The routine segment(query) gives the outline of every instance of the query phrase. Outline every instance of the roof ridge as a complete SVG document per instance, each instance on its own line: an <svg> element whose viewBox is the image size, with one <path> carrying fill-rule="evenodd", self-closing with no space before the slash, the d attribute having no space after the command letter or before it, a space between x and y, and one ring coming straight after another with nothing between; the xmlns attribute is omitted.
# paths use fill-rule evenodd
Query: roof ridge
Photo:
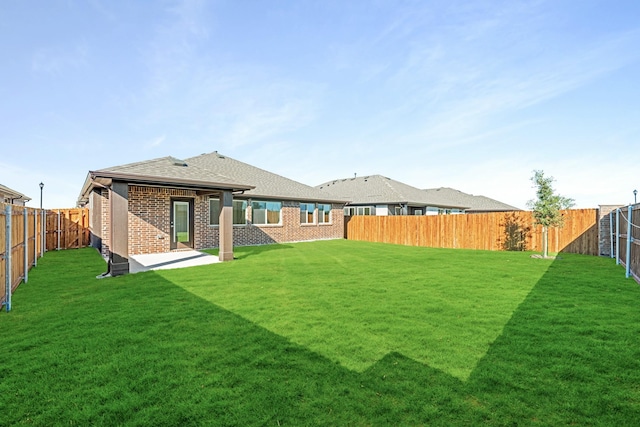
<svg viewBox="0 0 640 427"><path fill-rule="evenodd" d="M160 157L152 159L134 162L121 165L117 165L99 169L95 171L108 171L115 168L124 168L133 167L141 165L153 163L162 160L168 160L172 161L174 160L179 160L172 156L163 156L165 157Z"/></svg>
<svg viewBox="0 0 640 427"><path fill-rule="evenodd" d="M243 165L260 171L268 174L273 175L291 182L311 188L316 188L309 185L292 179L284 176L250 164L236 159L232 157L222 154L217 151L214 151L210 153L203 153L203 154L185 159L186 163L187 161L197 159L198 157L209 156L215 154L221 159L227 159L239 163ZM200 166L201 169L205 169L214 172L213 170L205 166Z"/></svg>
<svg viewBox="0 0 640 427"><path fill-rule="evenodd" d="M384 177L382 178L387 178L382 180L382 182L386 185L395 193L401 197L398 198L402 199L406 199L408 200L405 194L404 194L398 189L391 185L391 181L395 181L389 178ZM398 182L400 181L396 181L394 182Z"/></svg>

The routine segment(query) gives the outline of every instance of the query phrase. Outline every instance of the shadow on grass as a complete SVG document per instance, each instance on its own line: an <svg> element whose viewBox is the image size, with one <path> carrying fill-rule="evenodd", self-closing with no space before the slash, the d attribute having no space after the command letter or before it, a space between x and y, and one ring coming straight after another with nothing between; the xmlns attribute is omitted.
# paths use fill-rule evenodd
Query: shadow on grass
<svg viewBox="0 0 640 427"><path fill-rule="evenodd" d="M634 281L619 280L619 271L609 260L569 255L553 264L522 304L466 382L392 352L362 373L356 373L190 293L153 272L98 281L92 278L105 268L96 252L76 251L72 265L64 259L69 253L48 253L15 296L14 311L0 319L5 336L0 352L0 395L6 424L155 425L437 425L632 425L639 419L640 347L640 314L635 309L640 293Z"/></svg>
<svg viewBox="0 0 640 427"><path fill-rule="evenodd" d="M16 309L2 320L5 339L0 352L0 393L3 405L3 421L9 424L32 423L38 425L74 424L85 425L296 425L367 424L378 397L374 391L364 386L359 376L232 313L199 298L151 272L99 281L93 278L104 267L98 254L83 251L70 267L59 269L60 274L52 274L52 266L60 267L69 254L48 254L33 273L30 282L15 295Z"/></svg>
<svg viewBox="0 0 640 427"><path fill-rule="evenodd" d="M640 382L640 311L632 309L640 298L640 289L633 282L624 280L611 259L563 253L563 258L553 263L506 325L502 334L495 342L469 378L466 388L495 418L499 417L504 424L540 423L547 425L571 424L576 425L632 425L640 421L640 390L637 386Z"/></svg>

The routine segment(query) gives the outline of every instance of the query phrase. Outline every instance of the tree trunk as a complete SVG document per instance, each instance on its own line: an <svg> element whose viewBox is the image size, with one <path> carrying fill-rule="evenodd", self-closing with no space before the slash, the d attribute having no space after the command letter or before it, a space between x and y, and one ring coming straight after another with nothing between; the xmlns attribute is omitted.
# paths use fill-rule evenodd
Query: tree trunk
<svg viewBox="0 0 640 427"><path fill-rule="evenodd" d="M543 246L543 258L547 258L548 256L548 228L547 226L543 226L542 234Z"/></svg>

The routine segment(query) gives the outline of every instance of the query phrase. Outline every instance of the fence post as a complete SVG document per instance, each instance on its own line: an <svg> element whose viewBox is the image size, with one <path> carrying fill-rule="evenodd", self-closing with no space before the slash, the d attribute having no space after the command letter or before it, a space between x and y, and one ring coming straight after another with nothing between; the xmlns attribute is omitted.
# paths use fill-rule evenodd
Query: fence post
<svg viewBox="0 0 640 427"><path fill-rule="evenodd" d="M614 238L613 217L613 213L611 210L609 213L610 237L610 257L613 258L615 257L614 252Z"/></svg>
<svg viewBox="0 0 640 427"><path fill-rule="evenodd" d="M626 278L630 278L631 256L631 244L633 239L632 234L632 205L628 206L627 234L626 257Z"/></svg>
<svg viewBox="0 0 640 427"><path fill-rule="evenodd" d="M57 248L56 250L60 251L60 243L61 227L60 214L60 210L58 210L57 213L57 228L56 232L57 236Z"/></svg>
<svg viewBox="0 0 640 427"><path fill-rule="evenodd" d="M44 255L46 243L46 212L43 208L43 210L41 210L41 234L41 257L45 256Z"/></svg>
<svg viewBox="0 0 640 427"><path fill-rule="evenodd" d="M24 217L24 244L23 248L24 258L24 283L28 283L28 275L29 265L28 260L29 256L28 251L28 209L25 207L23 211Z"/></svg>
<svg viewBox="0 0 640 427"><path fill-rule="evenodd" d="M38 210L34 208L34 234L33 238L34 242L34 266L37 266L38 252L38 229L37 225L38 217Z"/></svg>
<svg viewBox="0 0 640 427"><path fill-rule="evenodd" d="M12 205L7 205L5 208L6 219L5 242L5 285L6 289L5 294L5 299L6 311L9 312L11 308L12 275L11 271L12 261L12 221Z"/></svg>
<svg viewBox="0 0 640 427"><path fill-rule="evenodd" d="M616 256L616 265L620 265L620 257L619 253L620 241L619 243L620 235L619 223L620 215L620 208L617 208L616 211L616 252L615 250Z"/></svg>

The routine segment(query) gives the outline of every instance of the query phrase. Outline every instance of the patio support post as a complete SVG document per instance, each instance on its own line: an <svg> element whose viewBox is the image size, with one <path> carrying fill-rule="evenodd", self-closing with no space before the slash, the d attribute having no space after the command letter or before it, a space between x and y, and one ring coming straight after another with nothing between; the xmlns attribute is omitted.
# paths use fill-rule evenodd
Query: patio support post
<svg viewBox="0 0 640 427"><path fill-rule="evenodd" d="M231 191L223 191L220 198L221 202L219 221L219 261L229 261L233 260L233 195Z"/></svg>
<svg viewBox="0 0 640 427"><path fill-rule="evenodd" d="M128 182L113 181L110 190L110 218L111 224L110 228L111 234L109 254L109 272L112 277L129 273L128 244Z"/></svg>

